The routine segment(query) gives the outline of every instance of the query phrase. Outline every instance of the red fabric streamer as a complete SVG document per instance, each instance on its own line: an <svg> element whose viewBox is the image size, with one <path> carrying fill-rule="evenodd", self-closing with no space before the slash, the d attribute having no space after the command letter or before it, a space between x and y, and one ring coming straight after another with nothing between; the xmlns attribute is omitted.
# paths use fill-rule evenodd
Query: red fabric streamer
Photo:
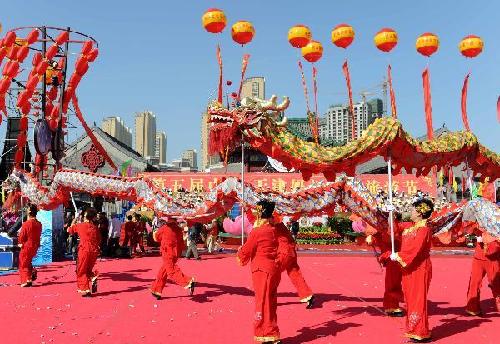
<svg viewBox="0 0 500 344"><path fill-rule="evenodd" d="M449 167L448 179L448 183L451 187L453 185L454 177L454 175L452 167Z"/></svg>
<svg viewBox="0 0 500 344"><path fill-rule="evenodd" d="M461 97L461 102L462 118L464 126L467 131L470 131L470 128L468 120L467 111L467 95L468 85L470 73L468 73L465 78L464 80Z"/></svg>
<svg viewBox="0 0 500 344"><path fill-rule="evenodd" d="M313 91L315 106L315 114L316 116L313 125L311 129L312 129L313 138L316 143L318 143L318 115L319 117L318 111L317 90L317 70L314 65L312 68L313 90Z"/></svg>
<svg viewBox="0 0 500 344"><path fill-rule="evenodd" d="M95 136L90 127L89 127L84 119L78 104L78 100L75 94L73 94L72 99L76 114L77 117L81 123L87 134L93 143L100 153L114 170L117 170L117 168L105 150Z"/></svg>
<svg viewBox="0 0 500 344"><path fill-rule="evenodd" d="M238 94L238 100L240 99L244 78L246 71L250 55L248 54L244 54L243 57L242 62L241 77Z"/></svg>
<svg viewBox="0 0 500 344"><path fill-rule="evenodd" d="M500 124L500 95L497 101L497 120Z"/></svg>
<svg viewBox="0 0 500 344"><path fill-rule="evenodd" d="M350 76L347 59L343 65L343 72L346 79L347 87L348 91L349 105L349 110L351 114L352 128L352 140L356 140L356 123L354 110L352 94L352 90Z"/></svg>
<svg viewBox="0 0 500 344"><path fill-rule="evenodd" d="M391 110L392 116L393 118L397 118L397 113L395 96L393 88L392 82L391 65L388 65L388 80L390 97L391 105Z"/></svg>
<svg viewBox="0 0 500 344"><path fill-rule="evenodd" d="M425 115L427 130L427 137L429 140L433 139L433 135L432 114L432 106L431 95L430 82L429 71L427 67L422 74L423 83L424 97L424 101Z"/></svg>
<svg viewBox="0 0 500 344"><path fill-rule="evenodd" d="M217 59L219 66L219 75L218 94L218 101L221 105L222 104L223 98L223 87L222 83L223 79L223 67L221 54L220 47L221 46L217 45L216 53Z"/></svg>
<svg viewBox="0 0 500 344"><path fill-rule="evenodd" d="M308 90L306 82L302 64L301 61L298 61L298 64L301 75L301 79L304 93L306 104L307 113L308 112L310 112L309 98L308 94Z"/></svg>

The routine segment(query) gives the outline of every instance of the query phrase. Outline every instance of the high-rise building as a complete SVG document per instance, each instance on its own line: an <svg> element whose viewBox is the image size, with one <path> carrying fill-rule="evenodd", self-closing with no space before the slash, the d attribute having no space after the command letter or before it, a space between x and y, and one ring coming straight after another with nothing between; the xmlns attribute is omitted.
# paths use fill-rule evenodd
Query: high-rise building
<svg viewBox="0 0 500 344"><path fill-rule="evenodd" d="M197 166L197 151L194 149L187 149L189 150L185 150L182 154L181 160L184 161L188 161L189 163L189 167L195 168L196 170Z"/></svg>
<svg viewBox="0 0 500 344"><path fill-rule="evenodd" d="M120 117L108 117L102 120L101 129L108 134L129 147L132 147L132 133L131 129L126 126L123 121Z"/></svg>
<svg viewBox="0 0 500 344"><path fill-rule="evenodd" d="M156 133L155 142L155 154L154 156L159 165L165 165L167 161L166 160L167 142L166 133L164 132L158 132Z"/></svg>
<svg viewBox="0 0 500 344"><path fill-rule="evenodd" d="M241 98L250 97L256 97L261 99L265 99L265 78L263 77L251 77L246 79L245 79L242 86L241 97Z"/></svg>
<svg viewBox="0 0 500 344"><path fill-rule="evenodd" d="M342 105L334 105L329 108L324 116L326 120L320 129L322 139L327 140L333 140L334 142L345 143L353 140L352 135L352 119L349 113L349 107L346 105ZM354 104L354 113L356 133L355 139L360 138L364 130L377 118L381 117L383 110L382 101L379 99L375 99L367 103L363 102Z"/></svg>
<svg viewBox="0 0 500 344"><path fill-rule="evenodd" d="M135 150L145 158L150 159L154 158L155 154L156 122L156 116L150 111L145 111L143 112L136 113L135 120Z"/></svg>

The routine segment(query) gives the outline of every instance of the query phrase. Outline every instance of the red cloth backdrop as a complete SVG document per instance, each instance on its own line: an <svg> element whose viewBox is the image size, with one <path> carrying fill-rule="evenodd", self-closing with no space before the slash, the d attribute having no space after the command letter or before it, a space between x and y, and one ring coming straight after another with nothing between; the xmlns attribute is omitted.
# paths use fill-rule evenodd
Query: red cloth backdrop
<svg viewBox="0 0 500 344"><path fill-rule="evenodd" d="M189 191L200 190L209 191L225 178L230 177L241 177L236 173L185 173L166 172L162 173L142 173L140 175L162 188L169 188L173 190L178 190L182 188ZM313 175L309 181L304 181L300 173L272 173L250 172L245 174L245 181L258 188L265 188L279 192L290 191L297 188L307 186L314 182L326 180L320 175ZM411 175L397 175L393 177L393 190L400 192L404 192L407 194L414 194L418 190L428 193L432 196L436 196L436 178L434 175L425 177L418 177ZM367 174L358 176L371 193L376 193L379 188L387 190L387 174Z"/></svg>

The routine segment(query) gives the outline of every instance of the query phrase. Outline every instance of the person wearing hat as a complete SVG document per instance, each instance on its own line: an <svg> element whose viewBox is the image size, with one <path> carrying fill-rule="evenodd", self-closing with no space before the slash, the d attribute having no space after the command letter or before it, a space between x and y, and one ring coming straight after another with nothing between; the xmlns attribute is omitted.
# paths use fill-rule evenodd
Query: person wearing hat
<svg viewBox="0 0 500 344"><path fill-rule="evenodd" d="M157 299L160 300L162 295L162 291L168 280L189 290L189 294L193 295L195 287L195 282L194 277L185 276L177 264L177 260L181 256L184 245L183 236L183 231L174 218L169 217L167 218L163 218L164 222L153 234L153 238L155 241L160 243L160 247L163 263L150 290L151 294Z"/></svg>
<svg viewBox="0 0 500 344"><path fill-rule="evenodd" d="M33 268L32 261L36 254L40 245L42 226L40 222L36 218L38 210L35 205L30 205L28 208L28 219L23 223L18 235L18 244L21 249L19 256L19 271L21 283L21 287L31 287L33 282L37 276L36 269Z"/></svg>
<svg viewBox="0 0 500 344"><path fill-rule="evenodd" d="M272 224L272 220L275 204L276 203L264 200L257 203L257 206L254 211L255 221L253 227L244 245L240 247L237 253L237 257L238 263L242 266L246 266L250 261L255 301L254 328L254 340L258 342L269 343L280 343L280 334L277 322L277 289L280 282L281 274L280 266L282 265L278 258L278 240L275 225Z"/></svg>
<svg viewBox="0 0 500 344"><path fill-rule="evenodd" d="M421 198L416 200L413 204L410 218L413 223L402 230L401 251L390 254L390 259L399 263L402 268L402 282L403 292L407 307L406 322L406 336L413 342L427 342L431 341L431 334L428 322L427 299L432 273L432 267L430 257L430 253L432 237L432 230L426 225L427 220L431 215L434 209L433 202L425 198Z"/></svg>

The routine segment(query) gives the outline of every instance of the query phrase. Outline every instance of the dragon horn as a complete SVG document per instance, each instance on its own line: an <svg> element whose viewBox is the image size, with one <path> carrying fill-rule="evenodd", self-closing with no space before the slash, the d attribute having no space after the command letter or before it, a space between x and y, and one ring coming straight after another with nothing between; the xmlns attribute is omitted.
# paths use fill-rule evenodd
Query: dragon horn
<svg viewBox="0 0 500 344"><path fill-rule="evenodd" d="M283 111L289 107L290 101L288 97L284 95L282 103L276 106L276 111Z"/></svg>
<svg viewBox="0 0 500 344"><path fill-rule="evenodd" d="M286 126L286 125L288 121L287 117L286 116L282 116L284 117L280 120L282 121L276 122L276 125L282 127Z"/></svg>

